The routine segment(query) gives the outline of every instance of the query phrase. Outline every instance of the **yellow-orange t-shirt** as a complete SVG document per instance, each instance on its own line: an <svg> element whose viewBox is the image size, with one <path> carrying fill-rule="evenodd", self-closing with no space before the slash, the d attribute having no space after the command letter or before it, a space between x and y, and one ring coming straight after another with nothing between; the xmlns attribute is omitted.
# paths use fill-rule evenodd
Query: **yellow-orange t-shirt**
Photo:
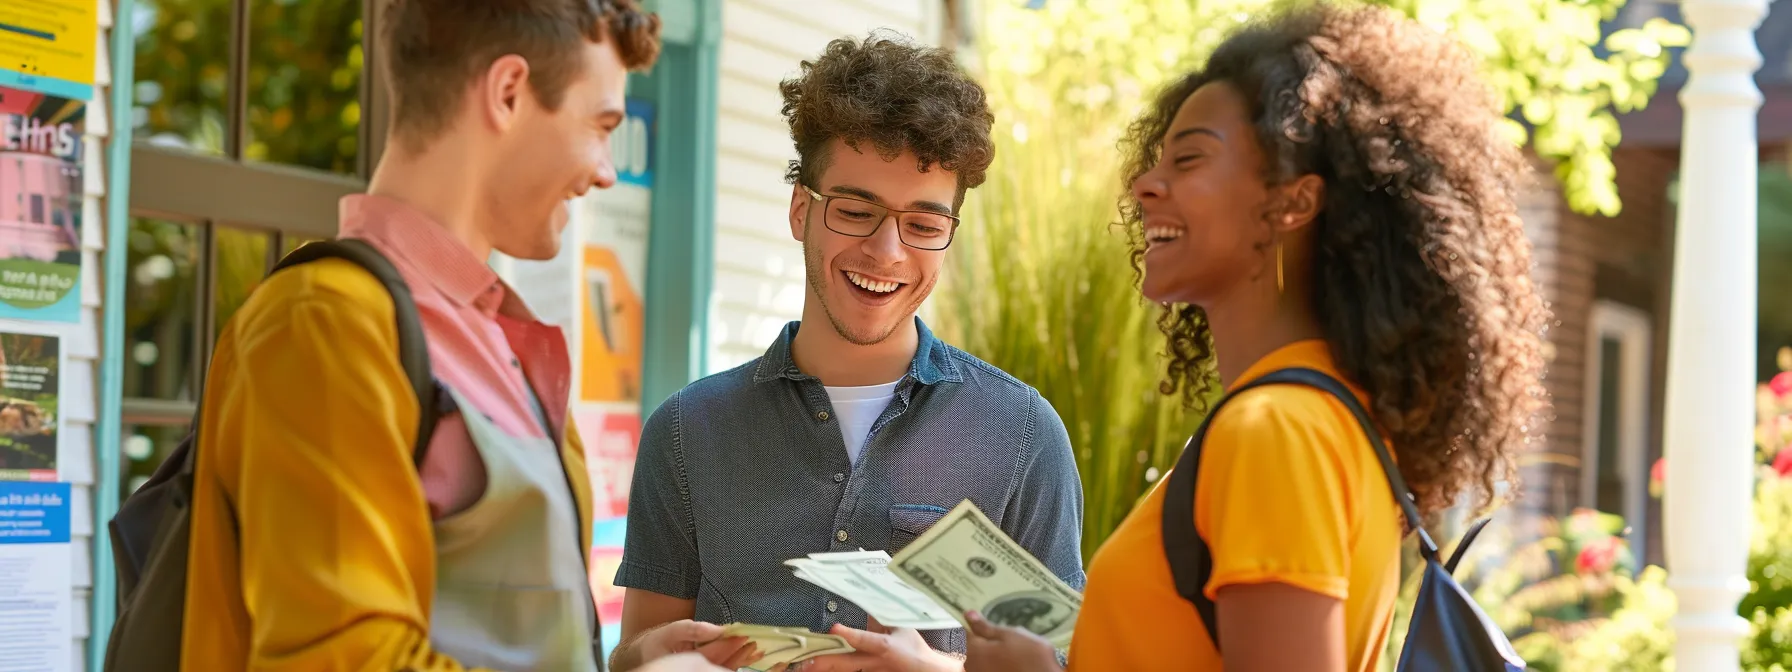
<svg viewBox="0 0 1792 672"><path fill-rule="evenodd" d="M1247 391L1228 403L1210 423L1196 487L1195 526L1212 551L1214 570L1205 590L1211 599L1221 587L1242 584L1281 583L1337 598L1343 602L1347 670L1362 672L1375 669L1389 632L1399 583L1400 515L1376 455L1351 413L1327 393L1303 386L1273 385ZM1177 593L1163 546L1164 479L1148 494L1097 552L1089 567L1085 598L1069 653L1071 670L1222 671L1222 661L1192 604ZM1254 364L1234 385L1241 385L1274 370L1301 365L1341 377L1324 341L1303 341L1281 348Z"/></svg>

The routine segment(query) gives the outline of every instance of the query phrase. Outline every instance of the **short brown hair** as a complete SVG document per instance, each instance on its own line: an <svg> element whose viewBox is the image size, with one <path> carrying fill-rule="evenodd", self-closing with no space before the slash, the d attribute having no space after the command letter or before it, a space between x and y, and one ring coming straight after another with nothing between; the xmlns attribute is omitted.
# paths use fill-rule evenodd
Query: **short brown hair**
<svg viewBox="0 0 1792 672"><path fill-rule="evenodd" d="M567 87L584 69L582 51L587 42L614 41L624 66L632 70L649 69L659 54L659 16L642 11L635 0L391 0L382 18L380 58L384 59L392 100L393 132L407 142L425 142L447 129L468 83L500 56L517 53L530 63L529 84L542 104L553 110L559 105Z"/></svg>
<svg viewBox="0 0 1792 672"><path fill-rule="evenodd" d="M877 30L864 39L842 38L831 41L819 58L802 62L800 76L781 82L782 113L788 122L799 158L791 162L785 179L819 189L814 182L828 165L827 149L836 138L858 150L860 142L870 142L885 159L893 159L906 149L918 156L922 172L936 165L957 175L959 202L967 189L980 186L996 151L990 135L994 120L984 90L960 68L951 53L943 49L917 46L900 34Z"/></svg>

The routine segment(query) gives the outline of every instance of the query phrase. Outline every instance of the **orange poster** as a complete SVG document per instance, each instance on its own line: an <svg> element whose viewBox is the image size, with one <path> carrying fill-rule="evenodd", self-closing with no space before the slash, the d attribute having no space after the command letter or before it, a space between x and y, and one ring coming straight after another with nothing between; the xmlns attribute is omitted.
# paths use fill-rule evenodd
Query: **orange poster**
<svg viewBox="0 0 1792 672"><path fill-rule="evenodd" d="M580 400L587 402L636 402L640 401L642 376L643 302L614 252L606 247L591 245L584 248L582 318L580 357Z"/></svg>

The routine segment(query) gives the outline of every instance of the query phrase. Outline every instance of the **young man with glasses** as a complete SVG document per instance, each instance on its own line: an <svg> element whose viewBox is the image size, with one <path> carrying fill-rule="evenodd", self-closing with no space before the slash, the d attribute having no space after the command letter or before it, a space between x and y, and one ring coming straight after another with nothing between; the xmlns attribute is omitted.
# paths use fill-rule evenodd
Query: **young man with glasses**
<svg viewBox="0 0 1792 672"><path fill-rule="evenodd" d="M885 550L893 555L963 499L971 500L1071 587L1085 582L1080 558L1081 488L1065 427L1036 389L937 339L914 314L934 287L955 233L965 192L981 184L994 154L986 96L944 50L918 47L896 37L874 34L866 40L838 39L780 88L798 157L791 165L790 232L804 249L807 292L801 321L790 323L761 358L699 381L666 400L644 427L631 494L625 554L615 583L626 588L622 641L613 668L624 671L661 653L702 647L695 624L741 622L841 631L861 650L853 660L815 661L863 668L952 669L966 644L962 630L869 632L864 610L794 576L783 561L818 552ZM722 641L702 649L714 661L739 662L740 641Z"/></svg>

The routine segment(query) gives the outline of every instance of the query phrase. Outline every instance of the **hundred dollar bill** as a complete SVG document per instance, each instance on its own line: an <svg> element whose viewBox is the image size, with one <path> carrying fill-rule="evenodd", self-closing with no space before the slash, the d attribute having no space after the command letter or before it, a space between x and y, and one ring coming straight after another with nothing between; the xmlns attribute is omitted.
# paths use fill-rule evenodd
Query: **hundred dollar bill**
<svg viewBox="0 0 1792 672"><path fill-rule="evenodd" d="M976 610L991 623L1029 630L1061 648L1068 646L1082 598L1007 535L967 499L891 559L889 570L944 607L962 623L965 611Z"/></svg>

